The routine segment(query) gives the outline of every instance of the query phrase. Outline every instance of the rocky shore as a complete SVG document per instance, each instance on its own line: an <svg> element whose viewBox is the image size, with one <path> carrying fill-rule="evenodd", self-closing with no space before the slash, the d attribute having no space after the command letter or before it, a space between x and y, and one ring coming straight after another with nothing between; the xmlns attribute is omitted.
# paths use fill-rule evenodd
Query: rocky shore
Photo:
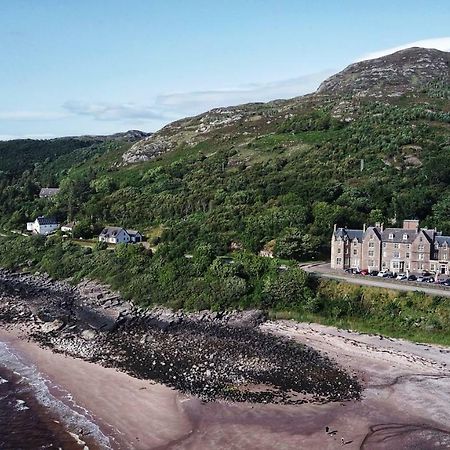
<svg viewBox="0 0 450 450"><path fill-rule="evenodd" d="M340 368L328 358L309 347L285 338L262 332L257 327L267 319L262 311L205 312L195 313L175 312L159 308L144 310L124 300L106 286L87 280L76 286L63 282L54 281L44 274L36 275L0 270L0 326L21 328L25 336L54 351L119 369L135 377L163 383L182 392L194 395L205 401L223 400L289 404L333 402L360 398L361 387L356 378Z"/></svg>

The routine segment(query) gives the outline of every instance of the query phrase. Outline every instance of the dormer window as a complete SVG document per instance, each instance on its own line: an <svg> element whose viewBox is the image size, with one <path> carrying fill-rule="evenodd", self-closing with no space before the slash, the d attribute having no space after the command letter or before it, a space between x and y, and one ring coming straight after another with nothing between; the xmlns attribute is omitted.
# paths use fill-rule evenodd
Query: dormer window
<svg viewBox="0 0 450 450"><path fill-rule="evenodd" d="M391 241L394 237L394 234L393 233L389 233L389 238Z"/></svg>
<svg viewBox="0 0 450 450"><path fill-rule="evenodd" d="M407 234L403 234L403 240L407 240L408 239L408 235Z"/></svg>

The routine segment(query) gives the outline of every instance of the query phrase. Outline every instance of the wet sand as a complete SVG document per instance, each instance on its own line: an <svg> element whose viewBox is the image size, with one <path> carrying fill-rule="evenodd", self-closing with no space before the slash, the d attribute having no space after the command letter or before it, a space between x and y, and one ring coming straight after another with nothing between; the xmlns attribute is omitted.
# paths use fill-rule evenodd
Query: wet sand
<svg viewBox="0 0 450 450"><path fill-rule="evenodd" d="M128 449L317 449L423 449L450 448L450 350L433 346L424 346L398 340L390 340L313 325L284 322L268 322L260 326L262 330L298 340L326 353L351 372L357 373L365 387L361 401L350 401L320 405L272 405L241 403L233 404L223 402L203 403L195 398L183 395L165 386L136 379L118 371L55 353L19 339L14 333L1 331L0 340L5 341L25 358L34 363L40 371L71 394L77 405L87 409L105 434L109 436L113 448ZM324 428L328 426L335 434L327 434Z"/></svg>

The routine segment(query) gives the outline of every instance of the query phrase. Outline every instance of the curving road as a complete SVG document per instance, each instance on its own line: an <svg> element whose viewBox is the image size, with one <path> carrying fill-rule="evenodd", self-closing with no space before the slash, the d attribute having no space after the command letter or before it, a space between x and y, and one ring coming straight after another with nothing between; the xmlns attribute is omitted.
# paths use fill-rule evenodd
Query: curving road
<svg viewBox="0 0 450 450"><path fill-rule="evenodd" d="M333 279L364 286L370 286L405 291L417 291L432 295L450 297L450 288L433 284L425 283L401 281L368 276L354 275L332 269L330 267L330 263L316 263L314 264L299 265L302 269L317 276L326 278Z"/></svg>

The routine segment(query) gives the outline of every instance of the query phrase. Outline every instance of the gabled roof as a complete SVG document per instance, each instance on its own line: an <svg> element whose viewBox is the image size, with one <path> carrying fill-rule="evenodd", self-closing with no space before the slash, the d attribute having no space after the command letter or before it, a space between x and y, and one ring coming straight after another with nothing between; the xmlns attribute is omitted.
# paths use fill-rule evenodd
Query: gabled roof
<svg viewBox="0 0 450 450"><path fill-rule="evenodd" d="M373 232L375 236L377 236L381 241L381 230L379 228L371 226L369 226L366 231L366 235L365 233L364 238L369 232Z"/></svg>
<svg viewBox="0 0 450 450"><path fill-rule="evenodd" d="M443 246L446 242L447 246L450 246L450 236L437 236L435 237L435 241L439 246Z"/></svg>
<svg viewBox="0 0 450 450"><path fill-rule="evenodd" d="M140 232L138 232L140 231L129 229L124 230L131 236L134 236L140 234L138 235L142 236Z"/></svg>
<svg viewBox="0 0 450 450"><path fill-rule="evenodd" d="M59 188L41 188L39 195L41 197L50 197L58 194L60 190Z"/></svg>
<svg viewBox="0 0 450 450"><path fill-rule="evenodd" d="M338 228L334 233L334 234L336 238L341 237L342 239L347 238L350 240L354 240L355 238L358 242L362 242L362 241L364 234L363 230L358 230L342 228Z"/></svg>
<svg viewBox="0 0 450 450"><path fill-rule="evenodd" d="M126 233L128 232L124 229L125 228L112 226L110 227L105 227L102 231L100 235L106 237L110 238L111 237L116 237L122 231Z"/></svg>
<svg viewBox="0 0 450 450"><path fill-rule="evenodd" d="M39 225L59 225L58 221L56 219L52 218L45 217L41 216L36 219Z"/></svg>

